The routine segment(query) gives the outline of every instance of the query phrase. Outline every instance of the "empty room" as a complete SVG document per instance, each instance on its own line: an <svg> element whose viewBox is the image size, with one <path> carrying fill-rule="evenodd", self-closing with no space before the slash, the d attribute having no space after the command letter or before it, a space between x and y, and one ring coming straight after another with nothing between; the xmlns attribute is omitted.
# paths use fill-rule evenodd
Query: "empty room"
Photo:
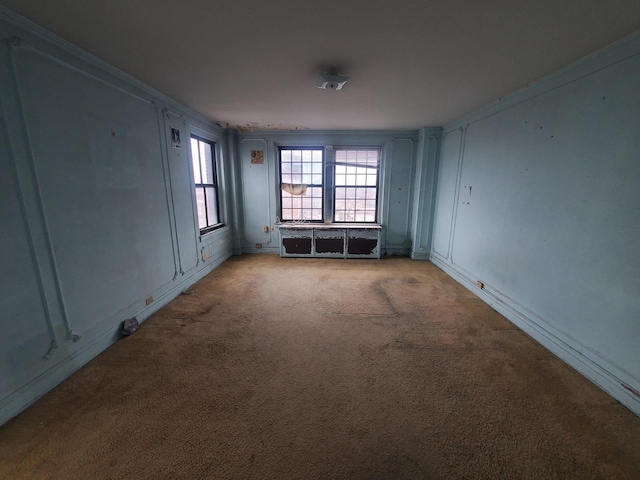
<svg viewBox="0 0 640 480"><path fill-rule="evenodd" d="M0 0L0 479L640 479L640 2L634 0L487 1L194 1Z"/></svg>

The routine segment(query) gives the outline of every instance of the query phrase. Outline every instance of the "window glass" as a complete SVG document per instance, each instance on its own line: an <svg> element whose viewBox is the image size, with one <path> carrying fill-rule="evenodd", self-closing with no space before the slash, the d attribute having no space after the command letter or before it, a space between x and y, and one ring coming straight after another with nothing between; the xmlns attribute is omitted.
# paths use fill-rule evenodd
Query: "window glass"
<svg viewBox="0 0 640 480"><path fill-rule="evenodd" d="M207 227L206 208L206 204L205 199L204 190L200 188L196 188L196 197L198 217L199 228L202 229Z"/></svg>
<svg viewBox="0 0 640 480"><path fill-rule="evenodd" d="M200 158L202 177L202 184L211 184L215 183L213 177L212 149L212 145L201 141L199 142L200 152Z"/></svg>
<svg viewBox="0 0 640 480"><path fill-rule="evenodd" d="M191 138L191 147L192 161L194 176L194 183L198 184L202 183L201 179L200 160L199 151L198 140Z"/></svg>
<svg viewBox="0 0 640 480"><path fill-rule="evenodd" d="M380 149L348 149L336 148L335 153L335 164L334 173L335 189L334 222L376 222L377 216L378 179L380 159Z"/></svg>
<svg viewBox="0 0 640 480"><path fill-rule="evenodd" d="M281 187L280 191L281 207L280 221L323 221L323 150L316 148L280 148L280 169Z"/></svg>
<svg viewBox="0 0 640 480"><path fill-rule="evenodd" d="M216 175L215 152L215 143L192 135L191 140L191 159L194 175L194 183L198 222L200 233L205 233L217 227L222 226L219 215L218 186Z"/></svg>
<svg viewBox="0 0 640 480"><path fill-rule="evenodd" d="M205 190L205 195L207 206L207 225L214 225L219 223L218 214L218 204L217 200L216 189L208 186Z"/></svg>

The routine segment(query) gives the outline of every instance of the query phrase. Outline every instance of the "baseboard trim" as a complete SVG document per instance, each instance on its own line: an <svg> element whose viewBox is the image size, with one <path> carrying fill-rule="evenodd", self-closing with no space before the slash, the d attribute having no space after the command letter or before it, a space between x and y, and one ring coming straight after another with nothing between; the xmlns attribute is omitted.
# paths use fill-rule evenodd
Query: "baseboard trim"
<svg viewBox="0 0 640 480"><path fill-rule="evenodd" d="M382 249L385 256L409 256L410 252L410 248L407 246L386 246Z"/></svg>
<svg viewBox="0 0 640 480"><path fill-rule="evenodd" d="M491 306L548 350L610 395L634 413L640 417L640 398L637 387L638 381L622 370L607 360L592 353L593 358L582 353L590 349L575 340L556 330L549 324L542 324L507 298L497 293L478 288L473 280L469 278L453 264L444 261L432 254L430 261L439 268Z"/></svg>
<svg viewBox="0 0 640 480"><path fill-rule="evenodd" d="M428 253L420 252L414 252L412 251L409 257L413 260L430 260L430 256Z"/></svg>
<svg viewBox="0 0 640 480"><path fill-rule="evenodd" d="M242 253L263 254L261 253L268 254L279 254L280 250L278 246L274 246L264 245L259 248L254 245L256 244L249 244L245 243L242 249Z"/></svg>
<svg viewBox="0 0 640 480"><path fill-rule="evenodd" d="M108 326L102 332L98 331L93 339L88 341L74 352L71 352L56 364L38 374L34 378L5 397L0 402L0 426L22 412L105 350L122 338L120 333L122 321L118 320L115 325ZM141 323L158 310L174 299L188 286L196 282L208 274L231 256L230 250L228 254L211 261L204 267L191 275L184 278L170 290L158 297L151 306L145 307L129 316L136 316ZM58 350L64 351L65 346L61 344ZM55 357L64 352L56 351Z"/></svg>

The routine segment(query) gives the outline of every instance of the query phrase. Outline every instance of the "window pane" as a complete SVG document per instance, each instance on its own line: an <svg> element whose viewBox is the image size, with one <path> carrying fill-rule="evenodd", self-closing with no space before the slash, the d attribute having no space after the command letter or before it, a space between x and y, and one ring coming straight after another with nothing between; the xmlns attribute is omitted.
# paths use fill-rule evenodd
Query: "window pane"
<svg viewBox="0 0 640 480"><path fill-rule="evenodd" d="M202 170L202 182L197 183L210 184L214 184L212 161L212 146L209 144L201 141L199 142L200 148L200 161Z"/></svg>
<svg viewBox="0 0 640 480"><path fill-rule="evenodd" d="M316 198L322 198L322 187L318 186L313 186L315 187L309 187L307 190L307 196L310 196Z"/></svg>
<svg viewBox="0 0 640 480"><path fill-rule="evenodd" d="M198 218L199 228L201 229L207 227L207 219L205 201L204 189L196 186L196 197Z"/></svg>
<svg viewBox="0 0 640 480"><path fill-rule="evenodd" d="M197 184L201 183L201 177L199 155L199 148L197 139L191 138L191 149L192 161L194 176L194 182Z"/></svg>
<svg viewBox="0 0 640 480"><path fill-rule="evenodd" d="M211 226L215 225L219 223L218 214L217 189L211 187L207 187L205 191L206 195L207 210L208 218L208 222L207 226Z"/></svg>
<svg viewBox="0 0 640 480"><path fill-rule="evenodd" d="M380 155L380 151L378 150L369 150L367 153L367 164L369 165L378 167L379 165Z"/></svg>
<svg viewBox="0 0 640 480"><path fill-rule="evenodd" d="M291 177L292 167L290 162L282 162L281 165L281 172L282 182L287 183L293 183Z"/></svg>
<svg viewBox="0 0 640 480"><path fill-rule="evenodd" d="M341 165L336 165L335 168L335 185L338 186L342 186L346 185L346 167Z"/></svg>
<svg viewBox="0 0 640 480"><path fill-rule="evenodd" d="M354 188L336 187L336 193L334 209L334 221L374 222L376 215L376 189L363 187L359 188Z"/></svg>
<svg viewBox="0 0 640 480"><path fill-rule="evenodd" d="M360 149L356 150L342 149L336 149L335 154L335 161L341 163L348 163L356 165L364 165L372 167L379 167L380 151L379 149Z"/></svg>
<svg viewBox="0 0 640 480"><path fill-rule="evenodd" d="M302 165L299 161L298 163L293 163L291 169L292 173L291 174L291 183L302 183Z"/></svg>

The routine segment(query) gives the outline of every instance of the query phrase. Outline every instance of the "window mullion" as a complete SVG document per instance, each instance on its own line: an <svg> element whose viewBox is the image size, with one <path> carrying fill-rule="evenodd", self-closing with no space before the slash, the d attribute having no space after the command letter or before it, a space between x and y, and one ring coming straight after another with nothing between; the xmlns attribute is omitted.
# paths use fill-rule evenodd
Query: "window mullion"
<svg viewBox="0 0 640 480"><path fill-rule="evenodd" d="M335 149L331 146L325 146L325 158L323 182L324 184L323 221L328 222L332 222L334 218L335 198L335 177L334 179L335 172Z"/></svg>

